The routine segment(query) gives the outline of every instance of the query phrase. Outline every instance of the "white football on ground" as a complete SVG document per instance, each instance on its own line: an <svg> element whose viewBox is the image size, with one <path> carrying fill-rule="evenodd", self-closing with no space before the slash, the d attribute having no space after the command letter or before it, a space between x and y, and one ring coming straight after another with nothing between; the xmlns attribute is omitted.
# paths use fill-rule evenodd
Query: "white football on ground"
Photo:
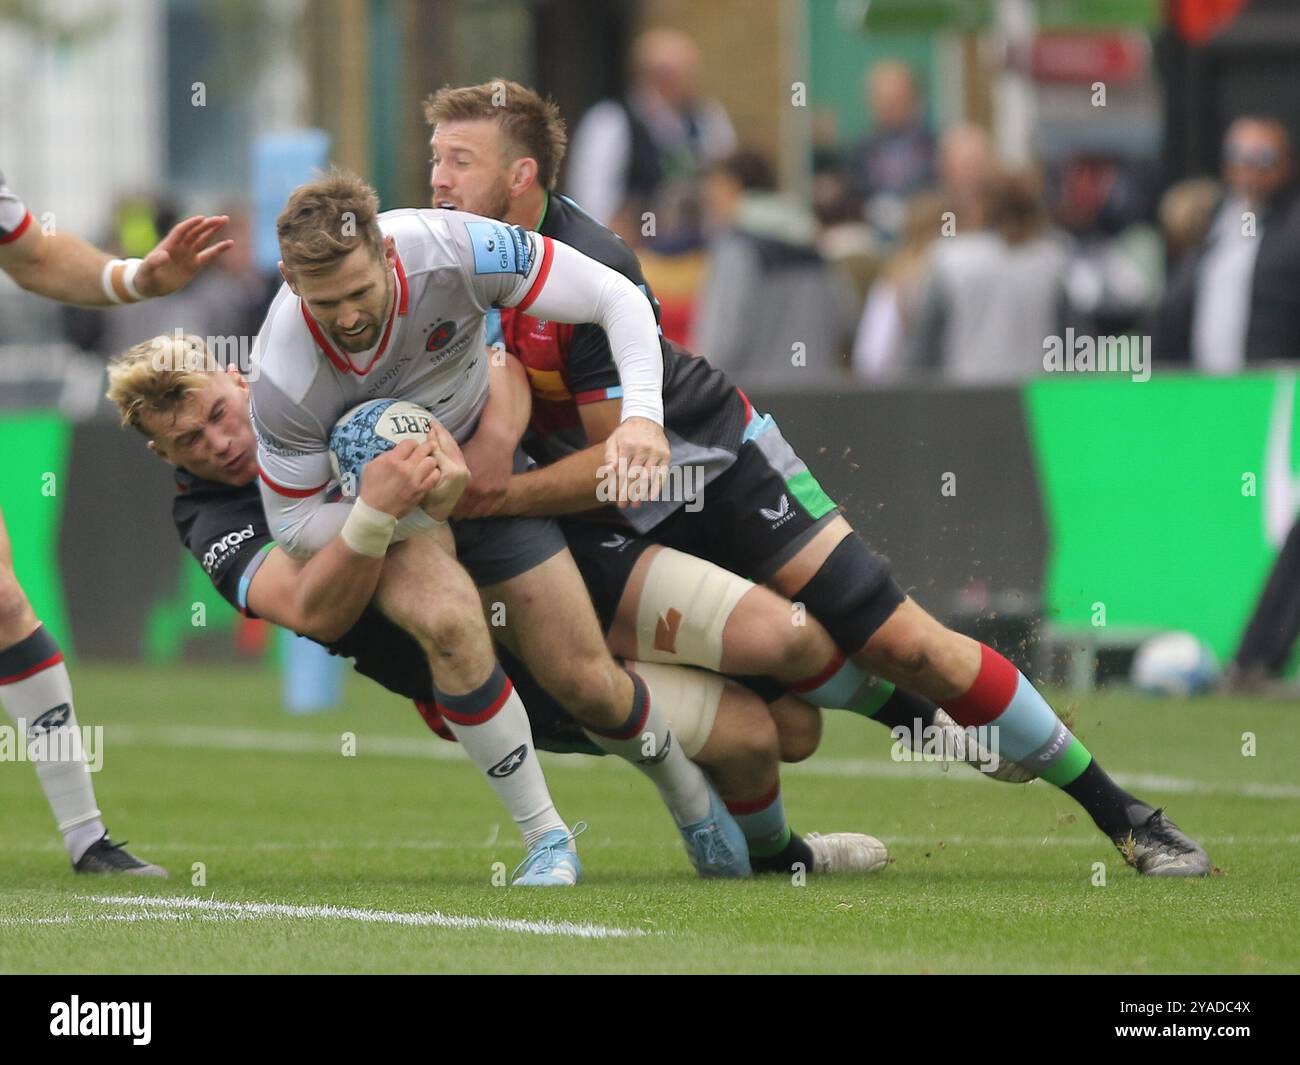
<svg viewBox="0 0 1300 1065"><path fill-rule="evenodd" d="M1145 692L1164 695L1191 695L1206 691L1214 684L1219 675L1219 667L1214 653L1204 641L1190 632L1176 631L1158 635L1143 642L1134 657L1131 670L1131 679L1134 686Z"/></svg>

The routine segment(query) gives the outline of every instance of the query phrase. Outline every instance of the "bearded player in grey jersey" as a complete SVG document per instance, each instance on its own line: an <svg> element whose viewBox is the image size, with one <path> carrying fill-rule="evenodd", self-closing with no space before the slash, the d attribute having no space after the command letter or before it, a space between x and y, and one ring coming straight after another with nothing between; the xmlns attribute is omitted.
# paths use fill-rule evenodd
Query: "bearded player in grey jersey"
<svg viewBox="0 0 1300 1065"><path fill-rule="evenodd" d="M662 365L654 314L628 279L564 245L514 226L458 212L409 209L379 213L375 192L352 174L337 171L295 190L277 223L285 284L273 303L255 345L250 401L264 507L276 540L292 556L307 558L339 537L357 553L383 558L396 538L428 534L438 526L420 507L399 522L358 502L331 502L330 434L341 414L376 397L408 400L428 409L457 443L472 435L489 401L484 319L492 306L519 306L556 321L597 323L605 330L625 389L621 422L608 441L607 459L620 478L620 498L646 498L670 455L662 427ZM453 520L455 551L423 552L410 580L388 579L376 606L401 627L411 629L429 588L447 604L428 646L439 711L515 817L530 853L527 868L538 883L573 884L580 868L568 829L552 804L535 755L525 709L493 653L488 629L473 589L505 622L497 633L602 749L625 758L652 779L673 815L692 862L703 875L744 876L751 872L743 835L703 773L688 760L641 679L618 666L606 648L590 599L557 526L543 519ZM409 552L385 558L385 570L411 564Z"/></svg>

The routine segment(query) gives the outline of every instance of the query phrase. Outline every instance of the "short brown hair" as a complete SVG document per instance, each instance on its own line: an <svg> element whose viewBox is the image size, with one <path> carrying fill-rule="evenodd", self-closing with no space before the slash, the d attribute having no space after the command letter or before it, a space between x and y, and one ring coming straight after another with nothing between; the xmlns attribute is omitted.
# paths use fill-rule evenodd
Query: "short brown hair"
<svg viewBox="0 0 1300 1065"><path fill-rule="evenodd" d="M106 396L118 409L123 427L133 427L146 436L153 436L141 423L142 415L176 415L188 395L204 388L212 375L223 372L219 362L207 349L203 340L195 335L163 334L135 345L108 363L109 388Z"/></svg>
<svg viewBox="0 0 1300 1065"><path fill-rule="evenodd" d="M289 272L312 274L326 273L363 243L377 259L383 255L383 235L378 222L379 200L375 190L354 173L340 168L332 168L324 176L299 186L293 192L277 220L277 234L282 259Z"/></svg>
<svg viewBox="0 0 1300 1065"><path fill-rule="evenodd" d="M987 186L986 197L987 220L991 228L999 232L1007 244L1013 245L1023 243L1037 236L1046 229L1049 221L1043 195L1041 175L1032 166L996 172Z"/></svg>
<svg viewBox="0 0 1300 1065"><path fill-rule="evenodd" d="M446 122L492 119L496 121L506 144L515 151L511 160L526 156L536 160L538 168L538 183L548 190L554 189L567 145L567 135L564 121L555 102L518 83L498 78L478 85L458 87L445 86L424 100L424 115L430 126Z"/></svg>

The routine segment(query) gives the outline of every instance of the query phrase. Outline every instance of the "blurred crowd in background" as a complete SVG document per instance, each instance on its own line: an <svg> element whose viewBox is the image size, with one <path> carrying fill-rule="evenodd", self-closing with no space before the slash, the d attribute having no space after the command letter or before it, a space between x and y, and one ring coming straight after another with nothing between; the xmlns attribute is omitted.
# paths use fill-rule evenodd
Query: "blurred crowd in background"
<svg viewBox="0 0 1300 1065"><path fill-rule="evenodd" d="M755 127L701 88L717 57L683 29L659 27L628 34L607 97L566 115L571 139L559 189L635 247L661 303L665 333L740 379L798 383L943 381L958 384L1013 383L1044 372L1046 340L1067 335L1140 338L1156 360L1211 373L1233 373L1251 363L1300 357L1300 214L1286 123L1220 102L1210 130L1224 129L1218 173L1171 180L1157 145L1085 137L1012 154L1000 149L996 112L948 122L922 87L936 76L888 53L858 70L862 136L839 136L842 118L810 105L805 158L796 165ZM108 232L86 234L120 255L142 255L186 208L229 212L238 249L181 295L114 313L61 309L0 289L0 341L110 357L138 339L178 324L203 336L254 336L279 277L252 254L250 203L242 198L176 203L170 190L118 199ZM195 160L217 149L202 137L169 164L175 174L203 172ZM411 99L397 130L368 131L371 142L407 140L418 101ZM291 31L293 2L266 6ZM396 203L390 181L384 207L411 206L410 181ZM533 22L538 53L551 4ZM192 43L194 33L169 23L169 38ZM813 3L808 12L812 24L833 5ZM345 128L332 130L341 148L349 141ZM468 3L468 11L511 6ZM290 113L287 91L272 95ZM356 123L374 125L372 109Z"/></svg>
<svg viewBox="0 0 1300 1065"><path fill-rule="evenodd" d="M1240 371L1248 362L1300 358L1300 306L1286 290L1300 281L1300 219L1288 132L1281 122L1263 115L1238 115L1225 138L1221 176L1184 179L1161 189L1149 160L1082 150L1045 164L1012 167L1000 160L987 130L966 121L932 129L916 78L905 62L883 60L864 72L863 101L873 133L855 143L817 142L809 199L780 191L774 160L739 141L722 105L694 93L700 55L686 36L659 30L638 40L632 86L625 100L600 103L576 128L567 186L581 204L637 247L665 305L667 330L722 368L806 381L812 376L880 381L935 374L957 383L1012 382L1043 372L1045 337L1150 334L1154 358L1217 374Z"/></svg>

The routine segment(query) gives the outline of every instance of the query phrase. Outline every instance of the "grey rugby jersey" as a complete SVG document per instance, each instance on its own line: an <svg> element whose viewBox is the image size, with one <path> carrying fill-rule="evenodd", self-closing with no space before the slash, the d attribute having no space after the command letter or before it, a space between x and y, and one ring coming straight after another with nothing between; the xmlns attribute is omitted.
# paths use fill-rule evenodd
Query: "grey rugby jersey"
<svg viewBox="0 0 1300 1065"><path fill-rule="evenodd" d="M644 297L626 278L562 244L519 227L465 213L435 209L403 209L380 214L381 229L397 244L393 307L375 348L361 354L340 351L286 284L274 300L254 346L251 404L265 508L276 538L287 551L301 557L320 549L336 535L347 515L346 505L324 502L331 478L327 441L339 416L368 399L397 398L416 402L430 410L458 442L468 438L487 399L488 354L485 348L485 315L492 306L531 308L534 315L561 322L593 322L604 327L624 382L623 417L644 416L662 424L662 363L654 315Z"/></svg>

